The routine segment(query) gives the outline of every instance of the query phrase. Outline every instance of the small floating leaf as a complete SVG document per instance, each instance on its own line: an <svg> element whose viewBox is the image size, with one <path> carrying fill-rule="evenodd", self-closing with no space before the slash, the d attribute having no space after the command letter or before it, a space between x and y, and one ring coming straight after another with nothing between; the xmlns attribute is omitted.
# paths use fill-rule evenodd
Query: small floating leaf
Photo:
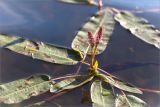
<svg viewBox="0 0 160 107"><path fill-rule="evenodd" d="M56 93L64 90L70 90L81 86L85 84L93 79L93 76L77 76L79 77L69 78L68 78L56 83L53 82L53 86L52 84L51 87L50 92Z"/></svg>
<svg viewBox="0 0 160 107"><path fill-rule="evenodd" d="M160 49L160 31L154 27L155 26L149 24L148 22L143 19L139 18L135 16L131 13L127 12L121 12L117 14L116 13L115 20L116 20L125 28L130 30L130 32L140 39L150 44L155 46L156 47Z"/></svg>
<svg viewBox="0 0 160 107"><path fill-rule="evenodd" d="M124 95L118 95L118 96L115 101L115 107L147 107L147 105L144 101L137 97L132 95L127 95L125 99L125 97ZM128 102L126 101L128 100ZM127 98L127 100L126 99Z"/></svg>
<svg viewBox="0 0 160 107"><path fill-rule="evenodd" d="M80 4L93 5L97 5L97 3L93 0L58 0L61 2L73 4Z"/></svg>
<svg viewBox="0 0 160 107"><path fill-rule="evenodd" d="M102 15L98 15L100 14L98 13L92 17L90 19L81 29L77 34L72 43L72 48L75 49L79 50L85 53L86 50L89 45L88 40L88 32L92 32L94 37L95 35L96 37L96 35L100 27L104 28L103 29L102 39L99 44L97 50L96 54L99 54L103 52L106 48L109 41L111 35L114 28L114 23L115 23L114 21L112 9L108 8L107 7L104 11L103 9L103 13ZM91 54L91 48L89 48L88 54Z"/></svg>
<svg viewBox="0 0 160 107"><path fill-rule="evenodd" d="M127 83L115 78L112 78L112 77L101 74L102 78L104 78L104 80L113 86L122 90L127 91L133 93L143 94L142 93L142 91L137 88L133 86L128 83Z"/></svg>
<svg viewBox="0 0 160 107"><path fill-rule="evenodd" d="M33 76L32 76L26 79L20 79L15 81L0 85L0 101L4 103L9 104L18 103L24 100L28 99L32 96L36 96L43 93L48 91L50 89L50 85L49 81L50 77L46 75L35 75Z"/></svg>
<svg viewBox="0 0 160 107"><path fill-rule="evenodd" d="M30 40L24 39L20 37L10 36L4 35L0 35L0 47L9 49L10 50L14 52L15 52L28 56L32 57L33 59L37 59L42 60L48 62L60 64L71 65L77 64L82 58L82 56L80 52L73 50L48 44L45 44L41 42L35 42Z"/></svg>
<svg viewBox="0 0 160 107"><path fill-rule="evenodd" d="M115 103L115 98L113 94L112 93L112 89L111 88L105 89L102 87L102 82L98 80L97 80L93 82L91 86L91 91L90 89L91 93L91 99L93 103L93 107L114 107Z"/></svg>

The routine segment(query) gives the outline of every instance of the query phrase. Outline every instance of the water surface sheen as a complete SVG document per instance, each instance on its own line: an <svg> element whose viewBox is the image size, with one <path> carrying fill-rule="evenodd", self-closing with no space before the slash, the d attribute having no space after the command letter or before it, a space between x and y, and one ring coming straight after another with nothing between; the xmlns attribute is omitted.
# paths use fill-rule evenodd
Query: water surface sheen
<svg viewBox="0 0 160 107"><path fill-rule="evenodd" d="M34 40L46 42L59 45L66 47L70 47L72 41L76 33L80 28L88 19L89 17L97 11L97 7L82 5L71 5L58 2L55 0L0 0L0 33L2 34L15 35ZM109 43L106 51L97 57L100 62L100 66L104 69L113 74L139 87L155 89L160 89L159 81L160 67L160 59L159 61L160 54L158 49L142 41L136 37L131 34L117 23L116 23L114 31ZM53 64L47 63L42 61L34 60L31 58L15 53L9 51L4 49L0 49L0 79L1 83L4 83L29 76L33 74L40 73L52 75L53 77L57 77L65 74L72 73L79 67L77 66L69 66ZM159 18L160 20L160 14L156 11L152 12L147 10L155 10L160 7L160 0L138 0L134 1L118 0L104 0L104 6L107 7L108 6L118 8L124 10L128 10L134 12L138 16L145 18L159 29L160 25ZM86 86L72 91L45 104L44 106L49 106L56 107L56 103L66 107L83 107L91 107L90 103L81 104L81 100L83 93L89 94L89 90L90 83ZM159 107L160 103L160 98L158 95L147 93L143 93L145 94L138 96L145 100L151 107ZM47 93L37 97L32 97L31 100L27 100L19 104L13 105L9 106L14 106L22 107L26 105L45 98L52 95L49 93ZM135 12L142 9L145 12ZM85 72L87 70L83 69L81 70ZM85 68L87 66L81 66ZM9 105L1 105L3 106L7 106Z"/></svg>

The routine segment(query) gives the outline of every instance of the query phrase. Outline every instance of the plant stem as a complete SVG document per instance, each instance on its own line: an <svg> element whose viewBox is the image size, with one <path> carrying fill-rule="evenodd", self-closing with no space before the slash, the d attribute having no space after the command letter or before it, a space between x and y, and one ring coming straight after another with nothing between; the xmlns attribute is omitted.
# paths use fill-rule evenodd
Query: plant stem
<svg viewBox="0 0 160 107"><path fill-rule="evenodd" d="M57 80L65 79L68 78L72 78L80 76L81 75L70 75L68 76L64 76L51 79L48 81L51 82Z"/></svg>
<svg viewBox="0 0 160 107"><path fill-rule="evenodd" d="M126 100L130 107L133 107L127 97L125 93L121 90L121 92L124 96Z"/></svg>
<svg viewBox="0 0 160 107"><path fill-rule="evenodd" d="M90 68L93 69L94 62L95 58L96 52L98 45L98 43L96 46L92 47L91 59L90 64Z"/></svg>
<svg viewBox="0 0 160 107"><path fill-rule="evenodd" d="M90 61L90 68L92 69L93 68L94 60L94 54L93 56L94 48L96 47L92 47L92 51Z"/></svg>
<svg viewBox="0 0 160 107"><path fill-rule="evenodd" d="M98 68L98 70L114 78L117 78L118 80L118 78L104 70L100 68ZM81 62L84 64L90 66L90 64L86 62Z"/></svg>
<svg viewBox="0 0 160 107"><path fill-rule="evenodd" d="M64 91L56 94L43 100L39 101L35 103L30 104L24 107L32 107L39 106L54 99L57 97L62 96L64 94L68 92L68 90L66 91ZM57 104L56 103L56 105L57 105Z"/></svg>
<svg viewBox="0 0 160 107"><path fill-rule="evenodd" d="M78 68L75 74L78 74L80 71L82 64L85 60L89 49L90 47L90 43L84 53L84 56L79 66L78 67Z"/></svg>
<svg viewBox="0 0 160 107"><path fill-rule="evenodd" d="M143 88L139 88L140 90L144 92L148 92L153 93L160 94L160 90L147 89Z"/></svg>

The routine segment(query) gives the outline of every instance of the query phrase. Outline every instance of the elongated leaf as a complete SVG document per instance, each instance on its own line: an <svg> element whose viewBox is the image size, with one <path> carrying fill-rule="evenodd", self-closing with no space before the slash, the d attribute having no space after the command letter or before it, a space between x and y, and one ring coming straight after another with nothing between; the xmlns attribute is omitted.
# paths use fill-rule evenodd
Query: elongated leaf
<svg viewBox="0 0 160 107"><path fill-rule="evenodd" d="M1 35L0 36L0 45L2 48L6 48L17 53L19 53L28 56L33 57L31 58L42 60L48 62L60 64L72 65L76 64L82 59L81 54L80 52L68 49L61 47L51 45L42 43L43 42L36 42L24 39L20 37Z"/></svg>
<svg viewBox="0 0 160 107"><path fill-rule="evenodd" d="M97 5L97 3L93 0L93 2L89 2L89 0L58 0L61 2L73 4L80 4L93 5Z"/></svg>
<svg viewBox="0 0 160 107"><path fill-rule="evenodd" d="M111 88L105 89L102 87L102 85L101 81L97 80L93 82L91 86L91 99L93 103L93 107L116 107L114 106L115 104L115 98L113 94L112 95L112 91Z"/></svg>
<svg viewBox="0 0 160 107"><path fill-rule="evenodd" d="M20 79L15 81L0 85L0 101L4 103L9 104L18 103L31 97L32 96L36 96L42 93L46 92L50 89L50 85L48 81L49 81L50 77L46 75L35 75L33 76L32 76L26 79Z"/></svg>
<svg viewBox="0 0 160 107"><path fill-rule="evenodd" d="M97 50L96 54L99 54L103 52L106 48L108 43L114 27L114 21L112 9L108 8L107 8L102 12L105 13L101 16L99 16L99 13L98 13L92 17L90 19L81 29L77 34L72 43L72 48L75 49L79 50L83 52L85 52L88 46L89 46L88 41L88 32L92 32L95 37L100 27L103 27L103 34L102 39L99 44ZM91 48L89 48L88 54L91 54Z"/></svg>
<svg viewBox="0 0 160 107"><path fill-rule="evenodd" d="M118 13L115 17L115 21L116 19L124 28L129 29L131 33L135 35L135 36L148 43L155 46L155 47L160 48L160 31L157 29L152 25L151 25L143 19L141 18L139 18L128 12L122 12Z"/></svg>
<svg viewBox="0 0 160 107"><path fill-rule="evenodd" d="M124 95L120 95L116 98L115 103L116 106L114 107L147 107L147 104L142 100L135 96L131 95L127 95L125 99L125 96ZM128 101L126 100L127 97Z"/></svg>
<svg viewBox="0 0 160 107"><path fill-rule="evenodd" d="M85 84L93 79L93 76L77 76L79 77L72 78L68 78L59 82L55 83L53 81L53 85L51 87L50 92L56 93L64 90L70 90L81 86Z"/></svg>
<svg viewBox="0 0 160 107"><path fill-rule="evenodd" d="M122 90L127 91L133 93L137 93L142 94L142 91L135 87L127 83L117 79L113 78L109 77L111 76L102 75L104 74L100 75L105 79L105 81L112 85L113 86Z"/></svg>

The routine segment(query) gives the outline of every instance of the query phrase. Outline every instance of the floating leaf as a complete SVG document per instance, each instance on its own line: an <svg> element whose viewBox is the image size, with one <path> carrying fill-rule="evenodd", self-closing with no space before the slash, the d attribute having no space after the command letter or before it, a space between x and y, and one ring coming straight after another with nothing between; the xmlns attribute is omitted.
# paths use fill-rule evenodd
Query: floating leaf
<svg viewBox="0 0 160 107"><path fill-rule="evenodd" d="M102 39L99 44L97 50L96 54L99 54L103 52L107 46L108 43L111 35L114 28L114 23L115 23L114 21L112 9L108 8L107 7L104 11L103 9L103 13L102 15L98 15L100 14L98 13L92 17L91 17L89 21L85 24L84 25L80 31L78 31L78 32L72 43L72 48L75 49L79 50L85 53L86 50L89 45L88 40L88 32L92 32L95 37L100 27L104 28L103 29ZM89 54L91 54L91 48L89 48L88 53Z"/></svg>
<svg viewBox="0 0 160 107"><path fill-rule="evenodd" d="M133 93L137 93L142 94L142 91L137 88L133 86L128 83L127 83L115 78L112 78L112 77L101 74L100 76L103 78L104 78L104 80L115 87L120 89L126 91Z"/></svg>
<svg viewBox="0 0 160 107"><path fill-rule="evenodd" d="M115 21L116 20L125 28L130 30L130 32L142 40L150 44L156 46L154 47L160 48L160 31L154 27L155 26L149 24L148 22L141 18L139 18L135 16L131 13L127 12L122 12L118 13L115 17Z"/></svg>
<svg viewBox="0 0 160 107"><path fill-rule="evenodd" d="M137 97L132 95L128 95L126 96L122 95L118 95L118 96L115 101L115 107L147 107L147 105L144 101ZM127 101L126 99L127 97Z"/></svg>
<svg viewBox="0 0 160 107"><path fill-rule="evenodd" d="M15 52L28 56L32 57L33 59L37 59L42 60L48 62L60 64L71 65L77 64L82 58L81 53L77 51L68 49L61 47L56 46L48 44L45 44L41 42L36 42L24 39L20 37L1 35L0 36L0 45L2 48L6 48Z"/></svg>
<svg viewBox="0 0 160 107"><path fill-rule="evenodd" d="M97 4L94 0L90 1L92 0L58 0L61 2L73 4L80 4L93 5L97 5Z"/></svg>
<svg viewBox="0 0 160 107"><path fill-rule="evenodd" d="M26 79L20 79L15 81L0 85L0 101L4 103L9 104L18 103L31 97L32 96L36 96L43 93L48 91L50 89L50 85L49 81L50 77L46 75L36 75L32 76Z"/></svg>
<svg viewBox="0 0 160 107"><path fill-rule="evenodd" d="M69 78L68 78L56 83L53 82L53 85L51 87L50 92L56 93L64 90L70 90L81 86L85 84L93 79L93 76L77 76L79 77Z"/></svg>
<svg viewBox="0 0 160 107"><path fill-rule="evenodd" d="M115 103L115 98L113 94L112 93L112 89L111 88L105 89L102 87L102 82L98 80L97 80L93 82L91 86L91 99L93 103L93 107L114 107Z"/></svg>
<svg viewBox="0 0 160 107"><path fill-rule="evenodd" d="M119 95L116 97L113 95L111 87L106 89L103 88L102 83L101 81L97 80L93 82L91 86L91 98L93 103L93 107L145 107L148 105L145 102L138 98L132 95L126 95L128 96L120 95ZM127 101L126 99L127 97Z"/></svg>

